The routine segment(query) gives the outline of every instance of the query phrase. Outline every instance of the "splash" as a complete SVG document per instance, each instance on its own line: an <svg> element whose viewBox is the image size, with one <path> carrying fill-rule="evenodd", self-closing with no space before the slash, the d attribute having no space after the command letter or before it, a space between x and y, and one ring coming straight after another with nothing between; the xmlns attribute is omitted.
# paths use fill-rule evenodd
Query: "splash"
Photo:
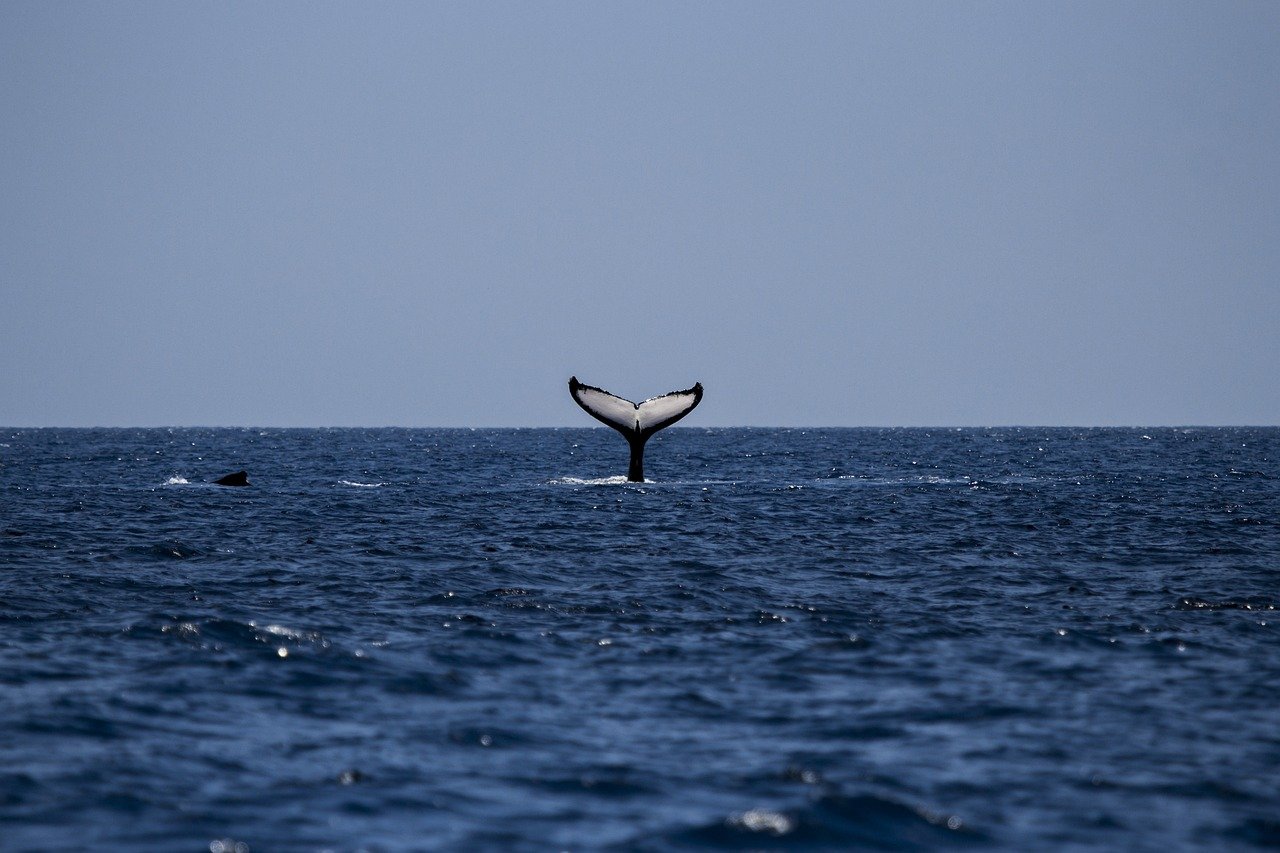
<svg viewBox="0 0 1280 853"><path fill-rule="evenodd" d="M629 482L626 476L622 475L599 478L585 478L569 477L555 478L548 482L553 485L571 485L580 486L585 485L589 486L604 485L625 485ZM653 481L645 480L644 482L649 483Z"/></svg>

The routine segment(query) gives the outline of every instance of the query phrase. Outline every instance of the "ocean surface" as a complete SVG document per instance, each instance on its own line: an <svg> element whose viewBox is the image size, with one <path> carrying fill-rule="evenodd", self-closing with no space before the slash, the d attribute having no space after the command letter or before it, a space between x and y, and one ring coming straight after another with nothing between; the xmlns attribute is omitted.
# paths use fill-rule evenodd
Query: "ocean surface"
<svg viewBox="0 0 1280 853"><path fill-rule="evenodd" d="M1280 429L675 429L649 442L645 484L625 484L626 444L610 430L208 429L0 429L0 849L173 851L466 850L1248 850L1280 843ZM251 486L226 489L210 481L245 468Z"/></svg>

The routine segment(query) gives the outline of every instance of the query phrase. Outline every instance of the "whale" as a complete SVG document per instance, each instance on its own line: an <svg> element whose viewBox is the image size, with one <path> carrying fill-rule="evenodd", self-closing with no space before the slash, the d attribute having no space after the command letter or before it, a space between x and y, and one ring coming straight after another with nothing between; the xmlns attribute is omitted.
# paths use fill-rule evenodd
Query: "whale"
<svg viewBox="0 0 1280 853"><path fill-rule="evenodd" d="M214 481L215 484L223 486L248 486L247 473L244 470L226 475Z"/></svg>
<svg viewBox="0 0 1280 853"><path fill-rule="evenodd" d="M620 433L629 442L630 456L627 479L631 482L644 482L643 459L645 444L652 435L684 418L699 404L703 396L703 388L700 382L685 390L671 392L636 403L599 388L582 383L574 376L569 379L568 386L571 397L589 415Z"/></svg>

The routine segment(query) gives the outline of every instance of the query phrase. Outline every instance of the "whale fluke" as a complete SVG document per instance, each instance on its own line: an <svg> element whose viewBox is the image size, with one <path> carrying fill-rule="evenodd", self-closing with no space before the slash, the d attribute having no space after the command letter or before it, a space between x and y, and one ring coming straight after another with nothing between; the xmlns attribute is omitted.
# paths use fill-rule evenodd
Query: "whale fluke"
<svg viewBox="0 0 1280 853"><path fill-rule="evenodd" d="M247 473L244 470L226 475L214 481L215 484L225 486L248 486Z"/></svg>
<svg viewBox="0 0 1280 853"><path fill-rule="evenodd" d="M631 482L643 482L643 455L645 443L656 432L679 421L696 407L702 399L703 389L701 383L682 391L675 391L635 403L598 388L580 383L575 376L568 379L569 391L576 403L591 416L622 434L630 445L630 461L627 478Z"/></svg>

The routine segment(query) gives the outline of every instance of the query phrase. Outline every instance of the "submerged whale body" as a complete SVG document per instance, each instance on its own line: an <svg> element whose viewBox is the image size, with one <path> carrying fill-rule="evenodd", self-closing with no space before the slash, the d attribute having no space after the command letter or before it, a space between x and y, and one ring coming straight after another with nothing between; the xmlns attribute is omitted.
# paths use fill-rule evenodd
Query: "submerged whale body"
<svg viewBox="0 0 1280 853"><path fill-rule="evenodd" d="M248 486L247 473L244 470L226 475L214 481L215 484L225 486Z"/></svg>
<svg viewBox="0 0 1280 853"><path fill-rule="evenodd" d="M627 477L630 482L644 482L643 455L645 443L656 432L677 422L694 409L702 399L703 389L701 383L682 391L675 391L635 403L598 388L580 383L575 376L568 381L570 394L578 405L593 417L622 434L630 446L630 462Z"/></svg>

